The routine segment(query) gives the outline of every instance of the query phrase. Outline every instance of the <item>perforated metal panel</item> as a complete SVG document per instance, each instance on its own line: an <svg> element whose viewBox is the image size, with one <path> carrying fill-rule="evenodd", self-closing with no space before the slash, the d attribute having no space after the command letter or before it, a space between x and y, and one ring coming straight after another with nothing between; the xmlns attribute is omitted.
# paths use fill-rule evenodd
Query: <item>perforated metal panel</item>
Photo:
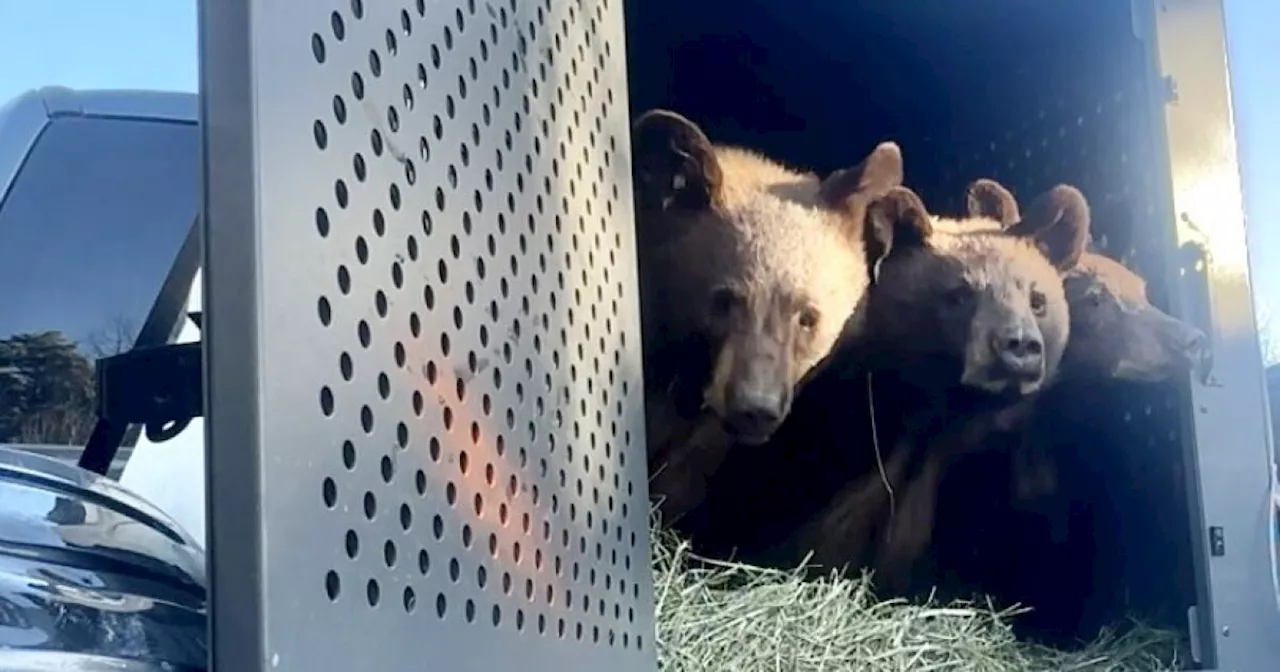
<svg viewBox="0 0 1280 672"><path fill-rule="evenodd" d="M618 0L251 1L203 2L202 37L208 238L206 275L215 661L219 670L655 669L639 346L621 10Z"/></svg>

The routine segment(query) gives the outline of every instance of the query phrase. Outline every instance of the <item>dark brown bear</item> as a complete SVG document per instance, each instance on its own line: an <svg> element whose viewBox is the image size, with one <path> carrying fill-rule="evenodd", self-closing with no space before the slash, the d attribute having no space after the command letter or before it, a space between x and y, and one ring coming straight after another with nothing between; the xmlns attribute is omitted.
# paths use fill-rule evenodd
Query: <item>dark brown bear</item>
<svg viewBox="0 0 1280 672"><path fill-rule="evenodd" d="M886 252L867 298L850 360L875 382L868 411L874 418L867 441L881 457L872 470L852 479L793 540L792 552L811 550L815 564L830 568L871 565L877 572L877 585L891 592L906 588L918 560L928 548L939 485L947 468L957 457L981 448L991 434L1014 432L1030 410L1029 400L1054 378L1068 341L1070 322L1061 274L1075 267L1088 239L1089 213L1078 190L1059 185L1036 200L1023 224L1005 231L998 226L930 216L917 196L902 187L870 207L867 218L869 253ZM845 408L846 415L861 409Z"/></svg>
<svg viewBox="0 0 1280 672"><path fill-rule="evenodd" d="M733 442L756 446L766 441L787 415L796 387L833 346L845 320L861 301L868 281L868 257L861 234L865 203L902 182L902 160L896 144L882 143L860 164L819 181L816 175L794 171L746 149L713 145L696 125L671 111L653 110L637 119L632 138L636 191L651 490L661 500L664 518L673 519L700 500L703 482Z"/></svg>

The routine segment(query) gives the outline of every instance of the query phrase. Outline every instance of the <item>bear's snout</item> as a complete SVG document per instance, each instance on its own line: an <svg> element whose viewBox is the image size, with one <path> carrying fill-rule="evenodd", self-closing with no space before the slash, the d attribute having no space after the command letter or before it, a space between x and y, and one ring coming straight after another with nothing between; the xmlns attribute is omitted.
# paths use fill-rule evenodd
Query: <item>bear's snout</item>
<svg viewBox="0 0 1280 672"><path fill-rule="evenodd" d="M765 442L783 421L788 411L788 396L783 389L772 389L754 385L734 385L727 394L724 422L729 431L741 442L749 444L757 444Z"/></svg>
<svg viewBox="0 0 1280 672"><path fill-rule="evenodd" d="M1034 382L1042 376L1044 371L1044 345L1040 334L1035 331L1027 329L1020 325L1009 325L992 333L990 343L994 355L1002 372L1021 382Z"/></svg>
<svg viewBox="0 0 1280 672"><path fill-rule="evenodd" d="M1207 335L1199 329L1183 322L1169 318L1175 325L1172 330L1174 347L1182 356L1184 361L1193 368L1199 366L1206 360L1211 358L1210 343Z"/></svg>

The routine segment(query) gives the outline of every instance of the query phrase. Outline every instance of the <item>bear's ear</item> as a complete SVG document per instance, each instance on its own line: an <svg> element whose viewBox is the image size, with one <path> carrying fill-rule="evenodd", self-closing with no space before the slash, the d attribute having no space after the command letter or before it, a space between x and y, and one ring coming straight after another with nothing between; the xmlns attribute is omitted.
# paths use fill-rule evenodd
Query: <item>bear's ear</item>
<svg viewBox="0 0 1280 672"><path fill-rule="evenodd" d="M906 187L899 186L890 189L886 195L874 200L868 205L864 225L864 241L868 263L873 280L877 277L880 262L895 249L903 249L923 245L932 233L932 220L919 196Z"/></svg>
<svg viewBox="0 0 1280 672"><path fill-rule="evenodd" d="M655 109L642 114L634 124L632 132L633 173L636 184L636 197L643 207L651 209L667 209L672 207L695 210L709 207L720 199L723 175L712 144L699 127L681 115L667 110Z"/></svg>
<svg viewBox="0 0 1280 672"><path fill-rule="evenodd" d="M976 217L991 219L1000 223L1002 227L1007 228L1019 222L1021 218L1018 205L1012 193L1006 188L994 180L982 178L971 183L966 190L966 215L971 218Z"/></svg>
<svg viewBox="0 0 1280 672"><path fill-rule="evenodd" d="M852 196L859 195L869 198L877 198L886 194L890 189L902 185L904 177L903 160L900 148L896 143L886 141L876 146L870 154L855 166L838 170L823 180L819 188L819 196L829 207L843 207Z"/></svg>
<svg viewBox="0 0 1280 672"><path fill-rule="evenodd" d="M1012 235L1031 238L1054 266L1061 271L1069 270L1075 266L1086 249L1090 236L1090 210L1084 195L1077 189L1068 185L1058 185L1033 200L1023 220L1005 230Z"/></svg>

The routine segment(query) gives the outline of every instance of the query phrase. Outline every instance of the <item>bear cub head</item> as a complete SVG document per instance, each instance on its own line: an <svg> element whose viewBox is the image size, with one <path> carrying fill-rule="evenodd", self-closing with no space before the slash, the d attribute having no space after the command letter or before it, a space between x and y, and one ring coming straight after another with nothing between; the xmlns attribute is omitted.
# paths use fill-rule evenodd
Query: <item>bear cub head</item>
<svg viewBox="0 0 1280 672"><path fill-rule="evenodd" d="M1000 397L1020 397L1038 392L1054 377L1068 342L1070 319L1061 275L1076 265L1088 239L1089 213L1078 190L1061 185L1038 197L1026 220L1004 229L997 222L950 219L931 215L915 192L900 186L868 208L866 234L870 259L884 257L873 269L874 283L867 296L861 340L868 349L864 355L881 367L892 368L906 384L928 390L966 389Z"/></svg>
<svg viewBox="0 0 1280 672"><path fill-rule="evenodd" d="M902 182L902 153L894 143L882 143L861 163L820 180L814 174L795 171L746 149L712 144L698 126L676 113L653 109L637 119L632 132L643 306L642 321L648 353L688 342L705 349L706 370L695 375L701 388L700 405L717 416L734 440L750 445L764 444L786 417L797 386L833 346L847 317L855 310L864 295L869 276L862 235L866 203ZM663 374L646 360L646 376Z"/></svg>

